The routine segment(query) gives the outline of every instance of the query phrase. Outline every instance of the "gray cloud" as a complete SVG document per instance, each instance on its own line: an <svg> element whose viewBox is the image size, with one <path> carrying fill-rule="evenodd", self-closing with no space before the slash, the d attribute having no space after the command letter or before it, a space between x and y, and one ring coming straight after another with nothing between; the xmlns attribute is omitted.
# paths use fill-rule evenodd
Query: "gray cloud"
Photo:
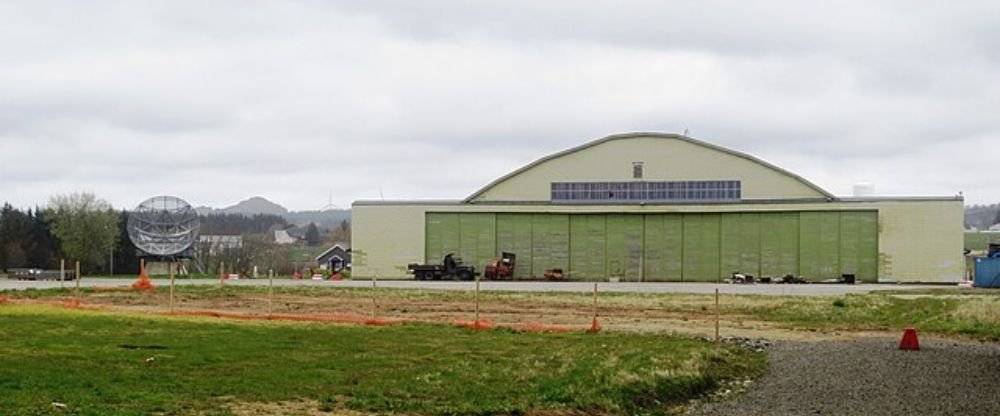
<svg viewBox="0 0 1000 416"><path fill-rule="evenodd" d="M904 1L812 3L788 1L744 2L434 1L338 2L32 2L0 4L0 188L0 198L22 206L44 204L51 195L89 189L120 207L129 207L154 194L177 194L197 205L228 205L258 193L297 210L323 207L332 191L335 204L346 208L355 199L463 198L493 179L549 153L615 132L690 130L692 136L752 154L789 169L838 194L848 194L853 183L868 180L886 194L953 194L963 190L970 204L1000 201L1000 185L982 173L1000 136L1000 124L993 113L1000 104L1000 64L995 46L1000 19L996 2L937 3Z"/></svg>

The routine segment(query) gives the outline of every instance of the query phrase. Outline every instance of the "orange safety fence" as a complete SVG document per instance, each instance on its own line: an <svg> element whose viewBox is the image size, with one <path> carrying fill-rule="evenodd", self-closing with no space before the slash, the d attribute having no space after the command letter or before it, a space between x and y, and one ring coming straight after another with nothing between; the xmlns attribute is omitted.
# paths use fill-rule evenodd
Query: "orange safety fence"
<svg viewBox="0 0 1000 416"><path fill-rule="evenodd" d="M475 320L471 321L465 320L458 320L454 322L455 325L475 330L492 329L496 326L491 322L483 320Z"/></svg>
<svg viewBox="0 0 1000 416"><path fill-rule="evenodd" d="M107 306L101 306L89 305L77 299L48 300L50 301L43 300L27 299L17 299L5 298L6 303L25 305L43 305L76 309L109 309Z"/></svg>
<svg viewBox="0 0 1000 416"><path fill-rule="evenodd" d="M358 324L378 326L408 323L418 323L443 324L439 321L401 318L393 319L377 319L364 315L345 313L313 315L275 314L257 314L239 313L205 310L184 310L171 312L161 312L160 315L189 316L202 316L226 319L249 320L272 320ZM547 333L556 333L582 331L595 334L601 330L600 324L595 317L589 327L537 323L537 322L496 324L487 320L456 320L451 323L457 326L475 330L507 329L520 332ZM49 302L33 300L26 300L16 301L20 303L45 304L75 309L94 309L113 310L113 307L88 305L76 299ZM6 297L0 296L0 303L12 303L16 302Z"/></svg>

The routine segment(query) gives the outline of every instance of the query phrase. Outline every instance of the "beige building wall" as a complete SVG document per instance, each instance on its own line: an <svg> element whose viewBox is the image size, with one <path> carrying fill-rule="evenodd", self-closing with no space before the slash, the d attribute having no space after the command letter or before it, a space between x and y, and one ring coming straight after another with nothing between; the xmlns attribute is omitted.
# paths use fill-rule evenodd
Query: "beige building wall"
<svg viewBox="0 0 1000 416"><path fill-rule="evenodd" d="M908 202L890 201L878 203L879 215L880 281L892 281L907 282L914 281L939 283L960 281L964 277L965 265L963 252L964 246L964 204L961 198L949 201L934 201Z"/></svg>
<svg viewBox="0 0 1000 416"><path fill-rule="evenodd" d="M925 198L919 199L851 200L822 203L764 203L696 205L499 205L452 203L356 202L352 211L354 276L361 278L413 278L405 270L406 263L424 263L425 241L425 213L430 212L496 212L586 213L744 212L877 209L879 213L879 282L920 282L949 283L959 281L964 274L963 247L963 201L959 198Z"/></svg>
<svg viewBox="0 0 1000 416"><path fill-rule="evenodd" d="M622 181L633 181L633 162L643 162L643 181L726 180L741 180L743 200L822 198L830 196L816 186L793 174L742 153L735 152L681 136L657 134L629 134L606 138L544 158L494 182L473 196L471 202L524 201L550 201L551 182Z"/></svg>
<svg viewBox="0 0 1000 416"><path fill-rule="evenodd" d="M404 278L413 278L406 271L406 265L412 263L422 263L424 255L425 229L425 214L430 207L425 205L360 205L356 202L352 209L352 276L367 278L375 277Z"/></svg>

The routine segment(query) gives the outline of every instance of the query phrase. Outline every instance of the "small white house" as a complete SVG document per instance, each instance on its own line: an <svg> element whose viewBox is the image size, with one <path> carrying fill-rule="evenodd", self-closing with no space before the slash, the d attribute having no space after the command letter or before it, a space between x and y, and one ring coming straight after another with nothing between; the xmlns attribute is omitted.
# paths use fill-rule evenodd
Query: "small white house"
<svg viewBox="0 0 1000 416"><path fill-rule="evenodd" d="M276 244L283 245L288 245L296 243L299 240L290 235L287 230L274 230L274 239Z"/></svg>

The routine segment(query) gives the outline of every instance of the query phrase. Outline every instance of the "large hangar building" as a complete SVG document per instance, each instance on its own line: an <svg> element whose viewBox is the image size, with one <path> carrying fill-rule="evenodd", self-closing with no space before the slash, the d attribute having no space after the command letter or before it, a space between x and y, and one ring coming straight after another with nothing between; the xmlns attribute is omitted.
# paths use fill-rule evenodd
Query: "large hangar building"
<svg viewBox="0 0 1000 416"><path fill-rule="evenodd" d="M963 197L837 197L799 176L747 154L675 134L631 133L609 136L540 159L490 183L462 201L358 201L353 204L354 275L361 277L407 278L407 263L439 263L445 254L454 253L479 270L503 251L517 254L515 279L541 279L546 270L560 268L574 281L715 281L737 272L762 277L800 276L813 282L852 274L861 282L958 282L963 276Z"/></svg>

